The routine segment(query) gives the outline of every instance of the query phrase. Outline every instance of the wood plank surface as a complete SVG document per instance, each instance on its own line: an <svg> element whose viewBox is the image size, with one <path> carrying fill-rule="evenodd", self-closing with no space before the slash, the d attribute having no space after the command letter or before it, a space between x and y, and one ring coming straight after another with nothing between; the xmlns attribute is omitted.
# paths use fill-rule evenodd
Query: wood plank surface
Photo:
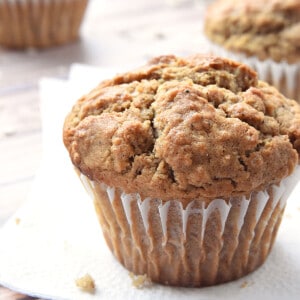
<svg viewBox="0 0 300 300"><path fill-rule="evenodd" d="M174 53L187 54L195 52L205 52L205 42L201 40L202 22L205 6L210 1L198 0L169 0L161 1L131 0L127 1L119 0L90 0L82 28L81 39L74 43L60 47L43 50L32 50L18 51L5 49L0 47L0 212L0 227L14 213L26 199L42 156L42 138L38 83L42 77L48 77L67 78L71 63L83 63L101 67L110 67L123 69L127 66L137 65L156 55ZM16 293L0 286L0 300L10 300L14 299L23 300L34 299L27 296Z"/></svg>

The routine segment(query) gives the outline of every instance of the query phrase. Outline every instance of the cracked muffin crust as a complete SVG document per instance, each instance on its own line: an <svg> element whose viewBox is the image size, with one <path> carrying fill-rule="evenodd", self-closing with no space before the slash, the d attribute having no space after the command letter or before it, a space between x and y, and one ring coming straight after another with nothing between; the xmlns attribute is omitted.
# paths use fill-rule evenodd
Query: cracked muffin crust
<svg viewBox="0 0 300 300"><path fill-rule="evenodd" d="M182 58L170 55L154 58L148 65L105 81L88 94L79 99L65 121L63 133L64 143L68 150L73 163L81 172L93 181L120 188L127 193L139 192L142 198L147 197L158 198L163 200L180 199L185 207L192 199L201 198L208 202L219 197L226 199L233 196L248 195L253 191L266 189L270 184L277 183L292 173L298 162L298 155L300 151L300 107L295 101L287 99L274 88L258 80L256 73L245 65L223 58L200 55Z"/></svg>
<svg viewBox="0 0 300 300"><path fill-rule="evenodd" d="M254 55L263 60L270 58L277 62L285 60L289 63L295 63L300 61L300 38L299 34L300 28L300 2L296 0L280 1L282 0L270 0L266 1L252 0L237 1L231 0L216 0L208 9L205 22L205 32L210 39L216 43L220 44L229 50L237 52L241 52L249 56Z"/></svg>

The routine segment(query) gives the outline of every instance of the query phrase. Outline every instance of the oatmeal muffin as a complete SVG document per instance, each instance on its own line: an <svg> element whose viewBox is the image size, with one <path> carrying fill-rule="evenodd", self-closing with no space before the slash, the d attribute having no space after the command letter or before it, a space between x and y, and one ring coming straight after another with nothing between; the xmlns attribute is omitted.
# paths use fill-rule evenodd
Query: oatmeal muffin
<svg viewBox="0 0 300 300"><path fill-rule="evenodd" d="M155 58L145 66L103 82L88 94L79 99L65 120L63 138L71 159L84 185L93 196L96 210L107 243L114 255L128 270L138 275L146 275L154 282L177 286L207 286L236 279L254 270L264 262L272 247L288 196L296 183L300 145L300 107L295 101L287 99L273 87L257 79L256 73L245 65L223 58L199 55L183 58L170 55Z"/></svg>
<svg viewBox="0 0 300 300"><path fill-rule="evenodd" d="M251 0L240 1L226 0L218 0L209 6L206 14L205 27L205 33L209 39L215 44L211 51L228 56L250 64L260 73L260 77L275 85L287 96L300 101L300 40L299 36L300 28L300 2L296 0L283 1L279 0L269 0L265 1Z"/></svg>
<svg viewBox="0 0 300 300"><path fill-rule="evenodd" d="M26 0L2 0L0 3L0 45L10 48L22 49L29 48L43 48L65 44L73 41L77 39L79 34L79 30L86 8L88 0Z"/></svg>

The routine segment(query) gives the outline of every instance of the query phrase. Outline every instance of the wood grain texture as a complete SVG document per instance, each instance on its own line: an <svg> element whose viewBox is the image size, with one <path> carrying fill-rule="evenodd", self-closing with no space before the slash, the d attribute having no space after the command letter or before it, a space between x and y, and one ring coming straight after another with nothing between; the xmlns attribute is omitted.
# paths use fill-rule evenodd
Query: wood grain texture
<svg viewBox="0 0 300 300"><path fill-rule="evenodd" d="M42 138L38 83L41 77L50 77L67 78L70 66L74 62L119 69L143 63L151 57L161 54L187 54L195 52L205 52L205 43L201 40L202 18L206 1L188 0L159 1L133 0L126 1L120 0L109 1L101 0L90 0L82 28L81 40L68 45L38 51L34 50L18 51L0 48L0 197L0 227L11 216L26 199L42 156ZM33 298L13 292L0 286L0 300L27 300Z"/></svg>

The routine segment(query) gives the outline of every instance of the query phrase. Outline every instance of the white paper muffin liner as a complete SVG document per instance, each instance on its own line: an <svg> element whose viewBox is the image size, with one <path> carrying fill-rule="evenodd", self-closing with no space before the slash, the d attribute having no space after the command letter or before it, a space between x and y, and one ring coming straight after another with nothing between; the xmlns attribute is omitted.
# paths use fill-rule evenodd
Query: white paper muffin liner
<svg viewBox="0 0 300 300"><path fill-rule="evenodd" d="M296 185L300 174L300 167L297 167L293 174L281 181L280 185L272 185L264 191L254 192L248 197L233 197L226 201L222 199L212 200L207 206L203 200L195 199L184 208L179 200L172 200L165 202L159 199L141 198L139 193L127 194L119 189L91 181L84 175L80 175L81 181L94 200L95 206L106 242L115 256L128 270L141 275L146 274L152 281L164 284L179 286L208 286L236 279L254 270L264 262L272 247L278 229L288 196Z"/></svg>
<svg viewBox="0 0 300 300"><path fill-rule="evenodd" d="M295 100L300 103L300 63L289 64L285 61L280 62L276 62L271 59L268 59L263 61L254 56L249 57L241 53L232 52L222 47L207 40L209 47L209 52L216 55L229 58L233 60L241 62L249 66L255 70L258 74L260 80L265 81L274 86L283 94L287 97Z"/></svg>
<svg viewBox="0 0 300 300"><path fill-rule="evenodd" d="M0 0L0 45L10 48L17 48L21 49L30 48L44 48L68 43L77 39L79 35L79 30L86 8L88 0Z"/></svg>

